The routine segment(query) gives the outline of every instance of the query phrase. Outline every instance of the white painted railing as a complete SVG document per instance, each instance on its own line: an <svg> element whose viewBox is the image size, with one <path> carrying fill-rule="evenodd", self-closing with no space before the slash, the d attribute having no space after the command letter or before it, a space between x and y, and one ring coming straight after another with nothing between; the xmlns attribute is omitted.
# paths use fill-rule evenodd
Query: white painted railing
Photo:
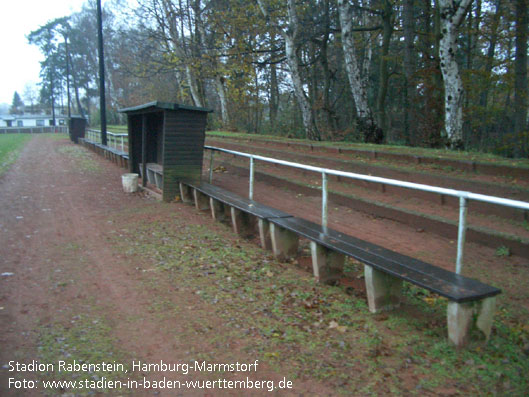
<svg viewBox="0 0 529 397"><path fill-rule="evenodd" d="M204 148L211 151L209 178L211 183L213 176L212 164L215 151L221 152L243 157L250 159L249 198L253 199L254 186L255 160L316 172L322 174L322 211L321 209L322 227L326 230L328 221L328 198L327 175L332 175L383 184L429 192L436 193L449 196L458 197L460 202L459 209L458 239L456 265L456 273L460 274L462 269L463 263L464 246L466 237L466 228L467 204L468 200L473 200L525 210L529 210L529 203L527 202L457 190L409 182L386 178L354 173L335 170L298 163L247 153L209 146L204 146Z"/></svg>
<svg viewBox="0 0 529 397"><path fill-rule="evenodd" d="M120 150L125 153L125 148L126 146L128 151L128 133L114 133L107 130L107 146ZM93 142L101 143L101 131L93 129L87 129L85 134L87 139Z"/></svg>

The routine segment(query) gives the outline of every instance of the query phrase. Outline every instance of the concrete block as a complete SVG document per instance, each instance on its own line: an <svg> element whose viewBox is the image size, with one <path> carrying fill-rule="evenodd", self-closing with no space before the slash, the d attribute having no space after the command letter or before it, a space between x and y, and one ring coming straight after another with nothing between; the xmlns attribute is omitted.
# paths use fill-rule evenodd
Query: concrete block
<svg viewBox="0 0 529 397"><path fill-rule="evenodd" d="M258 221L258 227L260 239L260 243L262 248L268 250L272 250L272 242L270 232L270 222L264 219L259 218Z"/></svg>
<svg viewBox="0 0 529 397"><path fill-rule="evenodd" d="M473 319L474 311L474 307L473 303L463 303L449 302L447 306L447 314L448 336L449 340L457 347L462 347L467 343Z"/></svg>
<svg viewBox="0 0 529 397"><path fill-rule="evenodd" d="M211 197L210 198L210 204L211 214L213 219L218 221L222 221L226 219L225 209L223 203Z"/></svg>
<svg viewBox="0 0 529 397"><path fill-rule="evenodd" d="M235 233L240 235L244 237L248 237L254 234L254 219L247 213L233 207L231 207L231 216L233 229Z"/></svg>
<svg viewBox="0 0 529 397"><path fill-rule="evenodd" d="M192 195L192 190L189 186L182 183L179 183L180 195L182 202L187 203L193 203L194 199Z"/></svg>
<svg viewBox="0 0 529 397"><path fill-rule="evenodd" d="M370 266L366 265L364 267L365 282L368 301L369 310L374 313L386 310L390 310L400 305L402 285L402 280L380 271Z"/></svg>
<svg viewBox="0 0 529 397"><path fill-rule="evenodd" d="M311 241L310 245L311 249L312 263L314 276L318 279L319 282L329 284L333 284L340 280L343 274L343 270L345 258L343 254L337 252L329 249L321 245Z"/></svg>
<svg viewBox="0 0 529 397"><path fill-rule="evenodd" d="M204 211L209 210L209 200L208 196L205 195L196 189L193 189L194 201L196 209L200 211Z"/></svg>
<svg viewBox="0 0 529 397"><path fill-rule="evenodd" d="M281 260L292 257L296 256L297 254L299 243L299 236L295 233L274 224L270 222L270 231L272 246L273 253L275 257Z"/></svg>
<svg viewBox="0 0 529 397"><path fill-rule="evenodd" d="M486 340L488 340L490 336L492 327L493 319L496 307L496 296L492 297L486 298L481 301L477 303L477 314L476 325L478 329L482 332Z"/></svg>
<svg viewBox="0 0 529 397"><path fill-rule="evenodd" d="M156 186L160 189L162 189L162 175L158 174L159 173L154 173L154 177Z"/></svg>
<svg viewBox="0 0 529 397"><path fill-rule="evenodd" d="M471 335L471 331L475 328L480 331L486 341L489 339L491 332L496 303L496 297L489 297L477 302L461 303L449 302L447 308L448 338L456 347L463 347L469 340Z"/></svg>

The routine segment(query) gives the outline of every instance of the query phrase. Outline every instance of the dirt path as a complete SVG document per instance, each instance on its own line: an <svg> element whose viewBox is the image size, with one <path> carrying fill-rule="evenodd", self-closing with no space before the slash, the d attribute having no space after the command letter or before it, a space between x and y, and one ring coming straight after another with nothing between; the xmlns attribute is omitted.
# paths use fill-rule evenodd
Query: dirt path
<svg viewBox="0 0 529 397"><path fill-rule="evenodd" d="M10 372L9 361L29 363L42 357L42 352L55 349L67 357L71 348L57 333L67 335L89 324L95 328L100 321L108 325L101 336L99 328L91 331L109 341L112 353L119 351L122 360L141 360L145 362L187 362L198 357L201 350L211 349L209 337L189 336L189 323L203 321L209 327L221 326L217 318L206 318L208 307L192 293L161 278L153 282L144 264L112 247L111 241L118 231L129 226L130 219L154 208L161 218L172 216L177 209L182 220L198 224L210 221L184 204L165 205L139 195L126 196L120 189L120 176L123 171L95 155L66 141L37 135L23 150L18 161L0 180L0 254L2 258L0 272L8 274L0 277L0 364L0 395L42 395L42 388L27 391L8 389L9 378L34 380L40 378L33 372ZM153 307L153 295L161 293L167 302L185 303L176 316L163 315ZM249 377L270 379L278 382L282 379L279 374L261 366L259 371ZM239 347L235 344L215 352L218 363L232 357ZM332 395L324 386L308 383L285 395L299 395L311 388ZM139 395L165 395L163 391L141 389L132 393ZM255 362L251 355L241 352L234 355L241 362ZM206 392L186 392L185 395L214 395ZM151 379L161 379L162 373L146 374ZM48 335L55 335L49 347L44 340ZM194 379L209 379L205 374L197 374ZM166 395L183 395L179 390ZM154 221L150 214L144 221ZM237 379L241 374L226 377Z"/></svg>

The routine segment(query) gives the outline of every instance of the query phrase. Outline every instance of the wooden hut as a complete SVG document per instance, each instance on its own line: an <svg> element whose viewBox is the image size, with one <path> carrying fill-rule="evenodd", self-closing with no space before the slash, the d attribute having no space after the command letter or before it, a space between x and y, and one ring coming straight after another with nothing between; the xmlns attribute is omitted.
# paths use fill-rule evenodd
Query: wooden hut
<svg viewBox="0 0 529 397"><path fill-rule="evenodd" d="M85 138L85 133L87 121L86 119L82 117L73 116L69 118L69 135L72 142L78 143L78 138Z"/></svg>
<svg viewBox="0 0 529 397"><path fill-rule="evenodd" d="M127 114L128 122L128 134L129 168L130 172L139 173L142 177L143 186L149 181L162 189L164 201L172 201L179 193L179 181L199 181L202 173L203 151L207 114L212 110L173 103L160 102L156 101L133 107L118 110Z"/></svg>

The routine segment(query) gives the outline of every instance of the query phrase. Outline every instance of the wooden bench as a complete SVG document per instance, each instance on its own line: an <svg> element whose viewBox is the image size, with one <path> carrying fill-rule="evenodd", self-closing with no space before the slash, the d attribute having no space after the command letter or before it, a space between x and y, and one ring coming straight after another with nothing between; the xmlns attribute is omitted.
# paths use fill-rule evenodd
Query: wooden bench
<svg viewBox="0 0 529 397"><path fill-rule="evenodd" d="M256 217L259 222L259 232L262 248L271 249L277 258L282 259L297 256L300 235L310 241L313 271L314 275L320 282L333 283L342 277L345 256L351 257L364 265L364 274L369 310L374 313L399 307L401 300L402 281L407 281L447 298L449 301L447 309L448 336L450 341L459 347L466 343L474 326L483 333L486 339L490 337L496 297L502 290L472 279L395 252L382 247L322 226L242 197L216 186L204 183L198 184L186 184L180 183L182 201L193 202L198 210L211 210L213 219L226 219L226 213L230 212L234 231L240 234L248 234L252 227L251 217Z"/></svg>
<svg viewBox="0 0 529 397"><path fill-rule="evenodd" d="M261 246L266 249L272 249L272 242L270 236L270 220L278 218L291 217L291 215L276 209L242 197L219 187L207 183L195 184L186 184L180 183L180 190L182 201L187 202L194 202L196 208L200 210L211 210L212 218L218 220L230 220L235 233L245 236L251 235L255 227L255 221L257 218L257 226L259 233Z"/></svg>
<svg viewBox="0 0 529 397"><path fill-rule="evenodd" d="M156 186L160 189L164 188L163 187L163 166L159 164L155 163L147 163L146 165L147 181L151 184ZM139 165L140 175L143 179L143 165L141 162Z"/></svg>

